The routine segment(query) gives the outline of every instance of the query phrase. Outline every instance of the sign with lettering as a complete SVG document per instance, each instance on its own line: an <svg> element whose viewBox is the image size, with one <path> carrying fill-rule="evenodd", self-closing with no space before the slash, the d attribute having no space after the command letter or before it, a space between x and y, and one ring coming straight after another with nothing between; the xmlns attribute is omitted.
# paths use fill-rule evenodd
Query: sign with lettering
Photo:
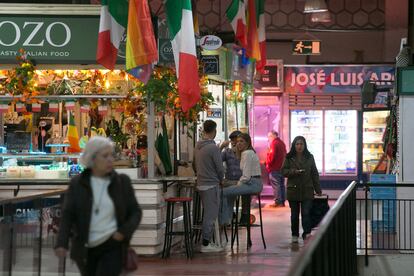
<svg viewBox="0 0 414 276"><path fill-rule="evenodd" d="M16 57L19 53L19 49L25 49L29 59L33 60L38 64L56 64L60 63L71 64L96 64L96 52L99 27L99 16L80 16L76 17L70 16L14 16L0 15L0 63L5 64L12 64L17 62ZM118 63L125 63L125 36L124 34L118 57Z"/></svg>
<svg viewBox="0 0 414 276"><path fill-rule="evenodd" d="M222 116L222 109L220 108L209 108L207 111L207 117L210 118L221 118Z"/></svg>
<svg viewBox="0 0 414 276"><path fill-rule="evenodd" d="M277 73L278 68L276 65L273 65L269 66L265 66L264 71L263 71L259 80L259 84L263 87L277 87L278 85L277 80L278 78Z"/></svg>
<svg viewBox="0 0 414 276"><path fill-rule="evenodd" d="M173 65L174 63L174 58L173 51L170 39L158 39L158 48L159 60L159 64L166 66Z"/></svg>
<svg viewBox="0 0 414 276"><path fill-rule="evenodd" d="M220 62L219 55L203 55L201 58L201 62L203 63L204 67L204 73L208 75L220 75Z"/></svg>
<svg viewBox="0 0 414 276"><path fill-rule="evenodd" d="M284 73L285 92L292 93L360 93L364 80L370 80L377 81L376 84L382 86L392 85L393 84L395 68L393 66L381 65L373 65L361 66L355 65L345 66L305 66L286 66Z"/></svg>
<svg viewBox="0 0 414 276"><path fill-rule="evenodd" d="M207 36L203 36L200 40L200 47L206 50L215 50L221 47L222 45L222 41L219 37L212 35L205 35Z"/></svg>
<svg viewBox="0 0 414 276"><path fill-rule="evenodd" d="M321 41L315 40L294 40L292 43L292 54L295 55L320 55L321 53Z"/></svg>
<svg viewBox="0 0 414 276"><path fill-rule="evenodd" d="M6 136L6 140L7 150L10 152L27 152L30 150L31 142L31 133L29 132L17 131L13 132L7 132Z"/></svg>

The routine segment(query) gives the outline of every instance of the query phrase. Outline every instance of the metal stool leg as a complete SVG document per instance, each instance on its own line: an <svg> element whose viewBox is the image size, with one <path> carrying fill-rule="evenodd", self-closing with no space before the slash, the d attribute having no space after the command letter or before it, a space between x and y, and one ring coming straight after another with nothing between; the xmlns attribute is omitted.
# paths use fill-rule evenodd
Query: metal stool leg
<svg viewBox="0 0 414 276"><path fill-rule="evenodd" d="M264 248L265 250L266 248L266 244L264 236L263 227L262 208L261 210L261 197L259 193L257 196L258 197L259 209L260 223L260 227L262 239L263 244Z"/></svg>
<svg viewBox="0 0 414 276"><path fill-rule="evenodd" d="M170 231L169 229L170 221L170 204L171 203L167 202L167 210L165 226L165 232L164 243L162 255L162 258L166 258L166 253L167 245L168 235Z"/></svg>
<svg viewBox="0 0 414 276"><path fill-rule="evenodd" d="M247 225L247 249L248 249L252 246L251 235L251 230L250 232L251 228L250 222L251 208L251 196L249 195L248 197L250 201L250 205L249 203L247 212L249 217L248 216Z"/></svg>
<svg viewBox="0 0 414 276"><path fill-rule="evenodd" d="M171 202L171 209L169 222L170 224L169 230L171 231L168 234L167 252L166 258L170 256L170 252L172 244L173 235L172 232L174 232L174 211L175 203L173 202Z"/></svg>

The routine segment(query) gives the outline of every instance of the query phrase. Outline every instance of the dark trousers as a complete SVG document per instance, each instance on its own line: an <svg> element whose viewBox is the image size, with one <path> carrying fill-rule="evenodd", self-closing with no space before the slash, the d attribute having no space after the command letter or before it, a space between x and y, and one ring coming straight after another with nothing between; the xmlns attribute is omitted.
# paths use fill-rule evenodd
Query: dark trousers
<svg viewBox="0 0 414 276"><path fill-rule="evenodd" d="M303 233L302 237L303 237L311 233L311 224L310 211L312 207L312 200L296 201L290 201L289 199L289 203L291 210L291 228L292 236L296 236L299 237L299 213L301 214Z"/></svg>
<svg viewBox="0 0 414 276"><path fill-rule="evenodd" d="M86 266L78 265L82 276L117 276L121 274L122 270L122 264L121 243L111 238L102 244L96 247L88 249L87 261Z"/></svg>

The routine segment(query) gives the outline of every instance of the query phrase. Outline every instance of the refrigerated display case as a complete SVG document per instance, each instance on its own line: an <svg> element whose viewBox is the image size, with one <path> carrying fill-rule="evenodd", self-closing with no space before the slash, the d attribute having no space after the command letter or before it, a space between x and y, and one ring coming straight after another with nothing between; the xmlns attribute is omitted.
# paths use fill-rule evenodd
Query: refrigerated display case
<svg viewBox="0 0 414 276"><path fill-rule="evenodd" d="M325 160L324 164L325 174L356 174L357 130L357 112L350 110L329 110L325 112L324 135L325 133L324 152Z"/></svg>
<svg viewBox="0 0 414 276"><path fill-rule="evenodd" d="M383 135L385 131L387 118L389 115L389 111L371 111L363 113L363 172L372 172L375 167L383 154Z"/></svg>
<svg viewBox="0 0 414 276"><path fill-rule="evenodd" d="M357 111L351 110L293 110L291 113L291 142L296 136L301 135L306 138L309 151L314 155L316 164L321 175L340 175L344 174L351 175L356 175L357 171L356 165L357 163Z"/></svg>
<svg viewBox="0 0 414 276"><path fill-rule="evenodd" d="M315 162L319 172L322 172L323 164L323 158L322 154L317 154L322 152L323 138L323 110L292 110L291 113L291 129L290 133L291 141L297 136L304 136L307 142L308 149L314 156Z"/></svg>

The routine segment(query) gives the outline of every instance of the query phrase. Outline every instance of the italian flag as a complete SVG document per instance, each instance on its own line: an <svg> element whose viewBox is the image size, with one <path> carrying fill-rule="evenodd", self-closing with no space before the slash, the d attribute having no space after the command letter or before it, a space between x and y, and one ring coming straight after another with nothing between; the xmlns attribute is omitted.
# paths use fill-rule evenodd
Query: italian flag
<svg viewBox="0 0 414 276"><path fill-rule="evenodd" d="M233 0L227 9L226 14L226 15L230 22L235 34L236 38L240 43L243 48L247 48L247 38L246 15L246 9L245 5L244 0Z"/></svg>
<svg viewBox="0 0 414 276"><path fill-rule="evenodd" d="M82 104L84 105L81 105L80 112L83 113L89 113L90 109L90 105L86 104Z"/></svg>
<svg viewBox="0 0 414 276"><path fill-rule="evenodd" d="M73 101L69 101L65 102L65 107L67 111L74 111L75 107L75 102Z"/></svg>
<svg viewBox="0 0 414 276"><path fill-rule="evenodd" d="M98 113L103 116L105 116L108 112L108 106L106 105L99 105L98 108Z"/></svg>
<svg viewBox="0 0 414 276"><path fill-rule="evenodd" d="M97 62L109 69L114 69L117 57L118 50L128 22L128 1L124 0L102 0L101 3L100 21L99 30L97 52Z"/></svg>
<svg viewBox="0 0 414 276"><path fill-rule="evenodd" d="M25 106L25 104L23 103L16 103L16 112L22 112L26 111Z"/></svg>
<svg viewBox="0 0 414 276"><path fill-rule="evenodd" d="M0 103L0 113L7 113L9 109L9 107L8 103Z"/></svg>
<svg viewBox="0 0 414 276"><path fill-rule="evenodd" d="M266 64L266 40L265 25L264 4L264 0L257 0L256 3L257 12L258 26L258 37L260 54L260 58L261 59L256 62L256 68L259 72L263 71Z"/></svg>
<svg viewBox="0 0 414 276"><path fill-rule="evenodd" d="M72 113L70 113L69 117L69 124L68 128L67 137L69 141L70 146L68 148L68 152L74 153L75 152L80 152L81 150L79 144L79 137L77 129L75 123L74 117Z"/></svg>
<svg viewBox="0 0 414 276"><path fill-rule="evenodd" d="M41 110L41 104L39 103L33 103L31 107L32 112L40 112Z"/></svg>
<svg viewBox="0 0 414 276"><path fill-rule="evenodd" d="M59 106L58 102L50 102L49 104L48 111L51 112L58 112L59 110Z"/></svg>
<svg viewBox="0 0 414 276"><path fill-rule="evenodd" d="M191 0L166 0L165 5L167 20L173 51L176 68L176 72L178 79L178 89L182 110L185 112L195 105L200 99L200 91L198 71L198 66L196 54L193 19L192 15Z"/></svg>

